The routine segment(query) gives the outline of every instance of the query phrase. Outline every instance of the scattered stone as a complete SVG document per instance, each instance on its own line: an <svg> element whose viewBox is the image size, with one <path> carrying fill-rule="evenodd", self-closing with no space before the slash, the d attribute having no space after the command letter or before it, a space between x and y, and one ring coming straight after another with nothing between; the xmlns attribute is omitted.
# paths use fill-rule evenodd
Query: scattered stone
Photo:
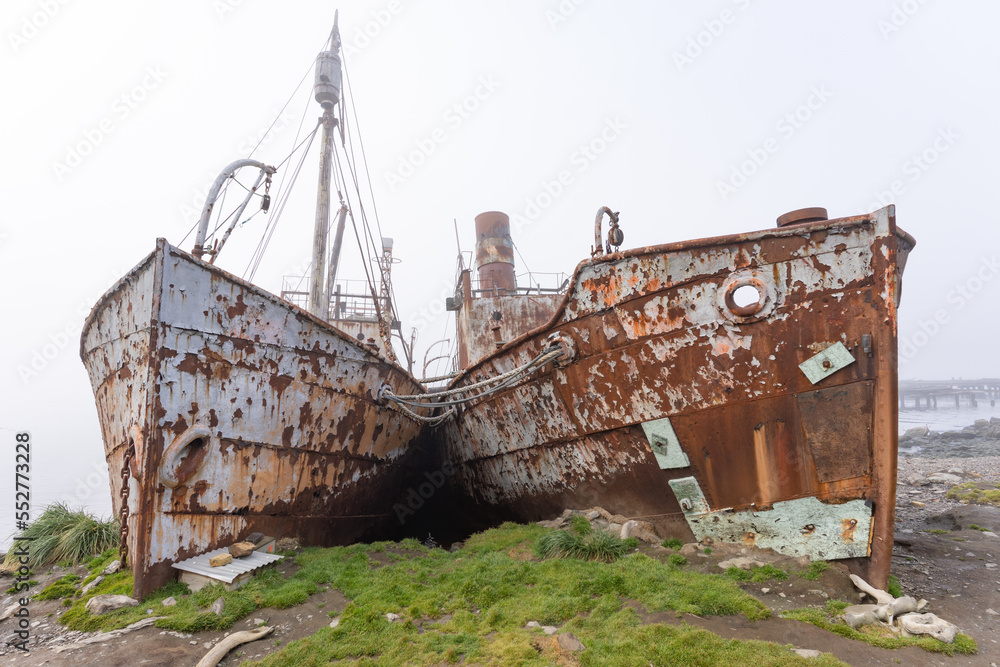
<svg viewBox="0 0 1000 667"><path fill-rule="evenodd" d="M297 550L299 546L298 542L292 538L280 538L275 544L275 552L292 551Z"/></svg>
<svg viewBox="0 0 1000 667"><path fill-rule="evenodd" d="M220 597L214 601L209 610L214 613L218 616L220 616L223 614L225 606L225 601L223 597Z"/></svg>
<svg viewBox="0 0 1000 667"><path fill-rule="evenodd" d="M781 592L779 592L778 594L780 598L785 598L787 597L785 593Z"/></svg>
<svg viewBox="0 0 1000 667"><path fill-rule="evenodd" d="M266 625L267 621L263 619L259 618L255 618L254 617L253 622L256 626Z"/></svg>
<svg viewBox="0 0 1000 667"><path fill-rule="evenodd" d="M587 519L592 521L592 520L596 519L600 516L600 512L596 510L592 510L585 515Z"/></svg>
<svg viewBox="0 0 1000 667"><path fill-rule="evenodd" d="M995 532L989 531L982 531L982 535L992 537L998 537L998 536Z"/></svg>
<svg viewBox="0 0 1000 667"><path fill-rule="evenodd" d="M399 620L400 616L394 613L389 613L385 614L386 619L390 622L395 622Z"/></svg>
<svg viewBox="0 0 1000 667"><path fill-rule="evenodd" d="M15 602L15 603L6 608L2 614L0 614L0 621L5 620L10 617L17 611L20 606L19 602Z"/></svg>
<svg viewBox="0 0 1000 667"><path fill-rule="evenodd" d="M209 563L212 567L217 567L224 566L230 564L233 560L233 556L228 553L222 553L224 554L219 554L210 558Z"/></svg>
<svg viewBox="0 0 1000 667"><path fill-rule="evenodd" d="M81 594L85 595L95 588L104 581L104 575L98 575L81 589Z"/></svg>
<svg viewBox="0 0 1000 667"><path fill-rule="evenodd" d="M695 556L699 550L699 545L696 543L689 543L684 545L683 545L679 551L680 555L690 558Z"/></svg>
<svg viewBox="0 0 1000 667"><path fill-rule="evenodd" d="M962 478L956 475L942 472L937 472L929 475L925 478L930 482L936 484L957 484L961 482Z"/></svg>
<svg viewBox="0 0 1000 667"><path fill-rule="evenodd" d="M1000 616L1000 612L998 612L990 608L986 608L986 613L987 613L994 616Z"/></svg>
<svg viewBox="0 0 1000 667"><path fill-rule="evenodd" d="M99 615L129 606L132 607L138 606L139 602L133 598L123 595L96 595L87 602L86 607L87 611L94 615Z"/></svg>
<svg viewBox="0 0 1000 667"><path fill-rule="evenodd" d="M339 625L340 621L339 617L335 617L330 623L328 627L335 628Z"/></svg>
<svg viewBox="0 0 1000 667"><path fill-rule="evenodd" d="M771 589L767 587L765 587L761 589L762 594L766 594L770 593Z"/></svg>
<svg viewBox="0 0 1000 667"><path fill-rule="evenodd" d="M997 563L986 563L985 566L988 569L992 569L997 567Z"/></svg>
<svg viewBox="0 0 1000 667"><path fill-rule="evenodd" d="M174 606L177 604L177 600L172 596L163 600L161 603L164 606Z"/></svg>
<svg viewBox="0 0 1000 667"><path fill-rule="evenodd" d="M914 500L909 502L910 506L915 507L926 507L926 503Z"/></svg>
<svg viewBox="0 0 1000 667"><path fill-rule="evenodd" d="M825 599L829 597L823 590L817 589L810 589L806 593L819 596Z"/></svg>
<svg viewBox="0 0 1000 667"><path fill-rule="evenodd" d="M526 626L526 627L530 628L537 627L541 627L540 623L536 621L529 621Z"/></svg>
<svg viewBox="0 0 1000 667"><path fill-rule="evenodd" d="M115 560L108 564L101 574L108 576L116 573L120 570L121 564L120 560Z"/></svg>
<svg viewBox="0 0 1000 667"><path fill-rule="evenodd" d="M547 635L555 635L558 630L558 628L554 626L540 626L543 632Z"/></svg>
<svg viewBox="0 0 1000 667"><path fill-rule="evenodd" d="M749 557L735 557L737 558L728 559L720 562L718 565L722 570L727 570L731 567L736 567L743 570L749 570L755 567L759 567L765 565L765 563Z"/></svg>
<svg viewBox="0 0 1000 667"><path fill-rule="evenodd" d="M241 558L249 555L254 552L255 545L251 542L243 541L245 542L239 542L232 545L228 548L229 554L234 558Z"/></svg>
<svg viewBox="0 0 1000 667"><path fill-rule="evenodd" d="M802 657L807 658L817 658L821 655L820 651L811 649L792 649L792 651Z"/></svg>
<svg viewBox="0 0 1000 667"><path fill-rule="evenodd" d="M917 427L911 428L905 431L903 435L906 439L917 437L925 437L930 434L930 429L926 425L921 427Z"/></svg>
<svg viewBox="0 0 1000 667"><path fill-rule="evenodd" d="M584 651L585 647L575 635L568 633L560 633L557 638L558 643L563 649L574 652Z"/></svg>

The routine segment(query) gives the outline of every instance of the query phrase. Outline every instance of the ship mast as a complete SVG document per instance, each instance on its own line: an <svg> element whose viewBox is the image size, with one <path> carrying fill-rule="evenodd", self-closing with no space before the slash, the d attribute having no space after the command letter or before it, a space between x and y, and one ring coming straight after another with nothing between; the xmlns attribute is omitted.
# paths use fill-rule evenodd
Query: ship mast
<svg viewBox="0 0 1000 667"><path fill-rule="evenodd" d="M308 308L310 312L324 320L329 320L329 286L324 290L324 270L326 266L326 254L330 217L332 160L334 131L338 122L333 110L340 100L342 79L340 52L341 41L336 13L327 49L317 56L314 90L316 101L320 103L324 111L320 121L323 126L319 177L312 257L312 270ZM346 209L342 209L338 222L337 241L342 238ZM331 268L330 281L334 279L336 271L335 266L339 258L331 256ZM339 241L336 248L339 254Z"/></svg>

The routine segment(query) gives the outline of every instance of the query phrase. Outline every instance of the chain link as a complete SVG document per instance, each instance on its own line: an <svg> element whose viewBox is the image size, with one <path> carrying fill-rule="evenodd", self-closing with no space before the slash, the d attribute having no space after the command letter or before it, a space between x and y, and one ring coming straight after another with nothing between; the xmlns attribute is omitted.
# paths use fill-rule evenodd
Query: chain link
<svg viewBox="0 0 1000 667"><path fill-rule="evenodd" d="M134 454L134 449L129 448L125 454L120 474L122 483L120 492L121 504L119 513L120 529L119 540L120 538L119 551L119 557L122 570L127 566L128 554L128 546L129 528L128 524L129 512L129 508L128 504L130 492L129 484L130 472L130 464Z"/></svg>

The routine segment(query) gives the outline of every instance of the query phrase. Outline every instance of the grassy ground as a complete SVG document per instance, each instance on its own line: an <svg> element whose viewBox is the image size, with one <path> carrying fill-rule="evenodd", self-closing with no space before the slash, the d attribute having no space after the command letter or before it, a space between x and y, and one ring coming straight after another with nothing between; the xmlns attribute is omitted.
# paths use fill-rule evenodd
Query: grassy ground
<svg viewBox="0 0 1000 667"><path fill-rule="evenodd" d="M965 503L1000 506L1000 484L989 482L967 482L954 487L947 492L947 497Z"/></svg>
<svg viewBox="0 0 1000 667"><path fill-rule="evenodd" d="M175 582L151 594L137 606L94 617L84 607L91 595L106 593L130 594L132 582L128 572L111 575L85 597L78 588L92 579L116 556L111 549L88 563L89 576L67 575L41 592L39 597L62 600L68 608L59 620L71 629L87 631L117 629L150 615L163 616L155 625L179 631L225 630L260 607L289 608L324 588L338 589L349 601L336 626L291 643L258 664L274 667L340 664L372 666L441 664L572 665L711 665L750 662L761 665L843 665L829 654L807 662L785 647L763 642L730 641L684 624L643 623L641 612L673 611L701 615L741 615L752 621L769 617L769 608L739 588L739 581L787 580L789 573L769 565L749 571L732 569L723 575L695 572L678 553L663 562L632 550L616 559L607 555L624 553L613 541L574 541L536 525L507 524L471 537L458 552L430 549L416 542L362 544L330 549L308 548L294 555L295 571L289 577L270 567L235 592L214 585L191 594L185 585ZM975 651L975 642L963 635L951 647L932 640L901 640L853 631L833 621L835 602L828 610L799 610L785 615L815 624L842 635L890 648L914 643L928 649L951 653ZM574 655L559 646L556 638L525 626L531 620L577 636L587 649ZM815 564L800 575L810 579L821 576L826 564ZM566 557L565 549L552 549L552 544L587 549L575 557ZM220 617L207 609L221 596L226 608ZM161 604L170 595L177 599L176 607ZM400 616L391 622L388 613Z"/></svg>

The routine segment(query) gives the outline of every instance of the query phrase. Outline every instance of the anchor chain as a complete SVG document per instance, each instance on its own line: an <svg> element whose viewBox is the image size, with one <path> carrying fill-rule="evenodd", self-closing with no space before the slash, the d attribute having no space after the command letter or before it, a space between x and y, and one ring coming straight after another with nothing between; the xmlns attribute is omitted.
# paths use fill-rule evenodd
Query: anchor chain
<svg viewBox="0 0 1000 667"><path fill-rule="evenodd" d="M125 453L120 474L122 482L120 493L121 505L119 512L119 518L120 524L119 537L120 541L119 548L119 557L121 566L123 569L127 566L129 529L128 525L129 511L128 503L130 492L129 484L130 470L130 464L134 454L134 449L130 448Z"/></svg>

